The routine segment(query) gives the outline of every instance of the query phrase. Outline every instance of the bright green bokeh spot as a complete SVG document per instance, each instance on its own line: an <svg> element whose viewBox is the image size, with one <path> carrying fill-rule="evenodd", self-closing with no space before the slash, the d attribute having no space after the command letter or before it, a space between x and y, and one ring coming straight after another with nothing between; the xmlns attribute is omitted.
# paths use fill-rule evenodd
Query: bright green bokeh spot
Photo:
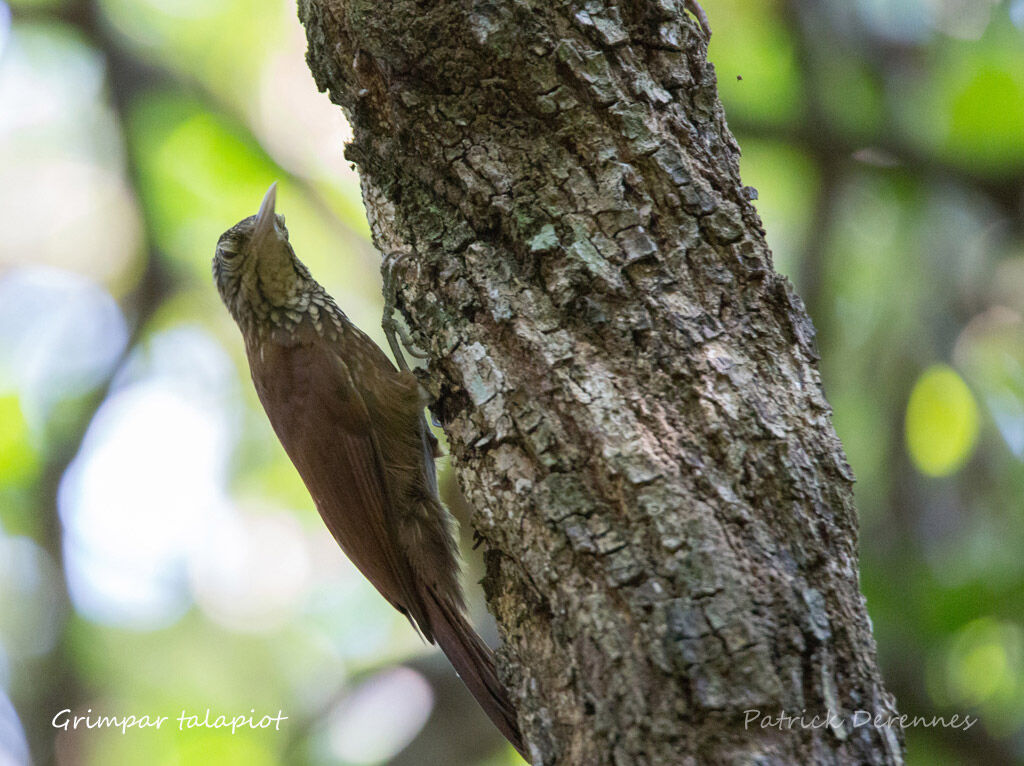
<svg viewBox="0 0 1024 766"><path fill-rule="evenodd" d="M908 136L927 150L956 165L970 168L972 173L983 172L997 177L1018 175L1024 159L1024 49L1020 42L1020 31L1009 23L991 24L983 39L976 41L948 41L935 47L927 78L903 76L894 79L894 109Z"/></svg>
<svg viewBox="0 0 1024 766"><path fill-rule="evenodd" d="M37 465L37 455L30 442L30 432L20 407L18 396L11 394L0 396L0 485L9 485L20 484L34 475Z"/></svg>
<svg viewBox="0 0 1024 766"><path fill-rule="evenodd" d="M983 699L990 697L999 687L1000 679L1004 677L1008 669L1008 660L1005 648L999 643L991 642L972 647L955 669L963 689L970 698Z"/></svg>
<svg viewBox="0 0 1024 766"><path fill-rule="evenodd" d="M924 474L937 477L951 474L966 461L974 449L979 429L978 408L973 395L960 376L946 365L936 365L924 371L911 392L906 414L906 435L907 447L916 467Z"/></svg>
<svg viewBox="0 0 1024 766"><path fill-rule="evenodd" d="M165 760L165 766L185 766L189 764L215 764L219 766L272 766L280 761L253 739L257 737L264 739L268 736L265 731L240 730L235 735L218 731L189 736L182 744L180 758ZM248 711L241 711L242 715Z"/></svg>
<svg viewBox="0 0 1024 766"><path fill-rule="evenodd" d="M283 735L273 730L238 730L233 736L229 730L212 730L196 729L180 731L176 711L149 712L153 719L158 715L169 715L169 719L159 728L129 729L125 735L119 729L103 730L93 742L94 749L88 762L96 766L130 766L141 763L155 764L159 766L275 766L280 762L271 749L282 740ZM233 714L248 714L247 709ZM196 711L202 716L205 709ZM118 716L127 714L119 710Z"/></svg>
<svg viewBox="0 0 1024 766"><path fill-rule="evenodd" d="M977 71L952 102L949 145L954 149L989 163L997 163L1006 157L1020 156L1021 143L1024 139L1024 81L1010 72L993 66L985 66Z"/></svg>
<svg viewBox="0 0 1024 766"><path fill-rule="evenodd" d="M959 631L947 650L945 661L944 695L953 706L978 706L989 730L1004 732L1004 736L1017 729L1024 717L1024 671L1024 630L1017 624L986 617L970 622Z"/></svg>
<svg viewBox="0 0 1024 766"><path fill-rule="evenodd" d="M511 746L507 746L505 749L481 762L478 766L521 766L523 761Z"/></svg>

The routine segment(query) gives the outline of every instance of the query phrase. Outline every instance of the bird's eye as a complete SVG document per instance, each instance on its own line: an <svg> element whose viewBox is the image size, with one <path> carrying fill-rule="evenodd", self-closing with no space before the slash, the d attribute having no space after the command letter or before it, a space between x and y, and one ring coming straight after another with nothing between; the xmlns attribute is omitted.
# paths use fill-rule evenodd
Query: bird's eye
<svg viewBox="0 0 1024 766"><path fill-rule="evenodd" d="M235 257L238 252L238 242L232 239L227 239L219 243L217 250L219 256L225 260L229 260Z"/></svg>

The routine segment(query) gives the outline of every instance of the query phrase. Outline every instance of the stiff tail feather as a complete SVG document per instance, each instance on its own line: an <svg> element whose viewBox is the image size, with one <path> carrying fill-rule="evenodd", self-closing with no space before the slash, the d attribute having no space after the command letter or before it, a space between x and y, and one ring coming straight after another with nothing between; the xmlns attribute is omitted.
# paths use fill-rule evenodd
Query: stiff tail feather
<svg viewBox="0 0 1024 766"><path fill-rule="evenodd" d="M529 761L517 723L516 714L506 691L498 677L491 651L466 620L460 609L442 600L431 590L425 599L430 625L434 638L469 690L491 720L525 760Z"/></svg>

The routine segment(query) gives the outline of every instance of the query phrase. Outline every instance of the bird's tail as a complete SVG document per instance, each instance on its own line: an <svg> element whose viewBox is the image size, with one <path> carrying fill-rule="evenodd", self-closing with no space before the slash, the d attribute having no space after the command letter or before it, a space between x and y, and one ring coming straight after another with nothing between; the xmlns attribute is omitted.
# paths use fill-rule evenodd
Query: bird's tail
<svg viewBox="0 0 1024 766"><path fill-rule="evenodd" d="M527 760L514 709L506 691L498 677L491 651L469 624L459 608L429 590L426 600L426 606L434 638L469 690L494 724L522 756Z"/></svg>

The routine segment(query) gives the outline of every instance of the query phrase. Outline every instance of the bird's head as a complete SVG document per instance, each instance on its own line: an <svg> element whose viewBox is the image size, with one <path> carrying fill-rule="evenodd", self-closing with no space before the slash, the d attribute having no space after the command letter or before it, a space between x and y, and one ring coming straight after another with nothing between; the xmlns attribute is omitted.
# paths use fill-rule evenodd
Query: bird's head
<svg viewBox="0 0 1024 766"><path fill-rule="evenodd" d="M301 301L302 295L312 281L309 272L297 258L289 242L284 217L275 213L276 187L274 182L269 188L256 215L247 217L222 234L217 244L212 266L214 278L220 295L234 318L239 322L266 316L272 309L288 309Z"/></svg>

